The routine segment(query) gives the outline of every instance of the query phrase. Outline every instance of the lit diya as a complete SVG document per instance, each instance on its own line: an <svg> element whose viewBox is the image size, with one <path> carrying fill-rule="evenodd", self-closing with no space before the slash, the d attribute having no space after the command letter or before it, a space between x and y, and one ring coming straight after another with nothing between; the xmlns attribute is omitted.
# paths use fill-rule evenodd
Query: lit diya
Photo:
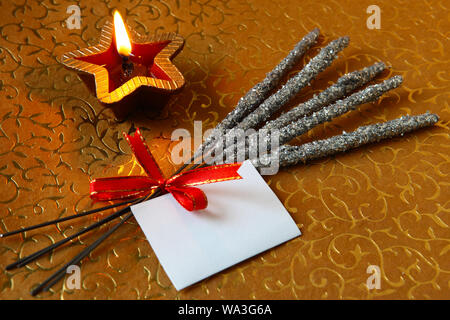
<svg viewBox="0 0 450 320"><path fill-rule="evenodd" d="M112 108L117 118L122 119L138 105L143 105L158 109L165 105L170 95L182 88L185 82L184 77L171 61L181 50L184 44L184 38L174 33L162 33L146 37L142 36L125 25L119 12L114 11L114 24L107 22L102 29L99 42L96 46L81 49L66 53L61 56L60 62L69 68L79 72L79 76L94 93L100 101Z"/></svg>

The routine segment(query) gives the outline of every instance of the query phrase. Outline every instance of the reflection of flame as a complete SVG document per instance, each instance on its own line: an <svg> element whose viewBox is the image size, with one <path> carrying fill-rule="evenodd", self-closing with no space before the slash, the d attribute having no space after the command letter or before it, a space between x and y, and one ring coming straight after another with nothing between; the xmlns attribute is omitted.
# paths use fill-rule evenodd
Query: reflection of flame
<svg viewBox="0 0 450 320"><path fill-rule="evenodd" d="M131 52L131 44L125 25L123 20L119 12L116 10L114 13L114 22L115 36L117 51L120 55L125 56L129 56Z"/></svg>

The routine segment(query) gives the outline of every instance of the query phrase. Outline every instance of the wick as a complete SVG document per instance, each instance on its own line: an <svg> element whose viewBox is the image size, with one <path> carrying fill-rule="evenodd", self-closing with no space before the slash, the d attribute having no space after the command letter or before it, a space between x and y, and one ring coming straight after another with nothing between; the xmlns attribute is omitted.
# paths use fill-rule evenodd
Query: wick
<svg viewBox="0 0 450 320"><path fill-rule="evenodd" d="M121 56L122 58L122 67L123 75L128 78L129 77L130 77L133 72L134 68L134 65L131 61L128 56ZM130 56L134 56L134 55L130 53Z"/></svg>

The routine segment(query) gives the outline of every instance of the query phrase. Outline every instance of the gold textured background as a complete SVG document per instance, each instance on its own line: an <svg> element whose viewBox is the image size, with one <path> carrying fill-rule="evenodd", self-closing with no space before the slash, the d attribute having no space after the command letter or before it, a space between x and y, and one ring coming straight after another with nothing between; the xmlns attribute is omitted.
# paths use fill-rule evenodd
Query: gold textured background
<svg viewBox="0 0 450 320"><path fill-rule="evenodd" d="M449 92L450 86L449 63L449 4L445 1L371 1L208 0L112 1L17 0L0 2L0 179L1 193L0 230L7 231L89 209L88 182L90 177L108 176L139 171L120 133L140 126L167 175L174 170L167 155L172 145L170 135L173 129L181 127L193 131L193 120L202 120L206 130L226 115L245 92L286 55L296 42L314 27L319 27L323 35L298 68L331 39L348 34L352 43L331 67L298 96L297 103L324 88L341 74L381 60L393 66L390 73L404 76L404 84L377 103L368 105L312 132L297 143L349 131L361 125L392 119L403 114L418 114L428 110L438 113L442 119L436 127L327 159L286 169L266 179L303 232L302 236L180 292L174 289L134 219L123 227L82 262L82 290L67 290L60 283L50 292L39 295L37 299L223 299L413 299L450 297L450 233ZM187 84L156 119L145 105L124 123L114 122L111 111L102 107L73 72L64 69L55 59L62 53L97 43L100 28L117 7L131 26L142 34L164 31L176 31L186 39L185 48L174 61L186 78ZM102 216L91 217L0 240L0 299L30 299L29 291L106 230L109 226L81 237L77 241L26 267L8 272L3 268L15 260L71 234ZM82 9L82 30L70 30L65 27L66 7L77 3ZM380 265L382 274L381 289L369 291L365 286L367 265ZM375 3L381 7L381 30L368 30L366 7Z"/></svg>

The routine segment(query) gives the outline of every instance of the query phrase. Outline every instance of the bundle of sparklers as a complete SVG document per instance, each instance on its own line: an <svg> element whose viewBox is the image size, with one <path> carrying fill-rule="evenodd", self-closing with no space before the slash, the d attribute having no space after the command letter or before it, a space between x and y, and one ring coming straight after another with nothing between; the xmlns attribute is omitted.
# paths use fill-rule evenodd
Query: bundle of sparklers
<svg viewBox="0 0 450 320"><path fill-rule="evenodd" d="M238 130L255 129L254 138L257 134L258 139L247 138L243 148L238 147L236 143L227 145L220 157L222 161L239 158L250 159L255 167L260 168L267 164L276 152L280 167L288 166L331 155L384 139L402 135L420 128L433 125L440 119L437 115L429 113L413 116L407 115L394 120L361 127L354 131L297 146L293 146L286 144L291 140L306 133L317 126L355 109L362 104L375 101L385 93L399 86L402 82L401 76L395 76L377 84L369 85L360 90L386 68L385 63L379 62L360 70L343 75L336 82L307 101L298 105L274 120L269 119L304 88L321 72L331 65L337 57L338 53L348 46L349 37L342 37L330 42L295 75L288 80L279 90L272 94L273 90L279 86L282 80L299 61L304 54L316 41L319 35L319 29L314 29L301 40L294 48L272 71L268 73L263 81L257 84L241 98L236 106L215 128L216 134L210 136L195 153L191 160L181 167L175 174L207 165L201 161L195 161L225 141ZM71 265L77 264L132 216L130 209L131 205L159 196L162 192L158 189L149 195L43 223L38 225L4 233L0 237L5 237L99 212L117 207L124 206L119 210L80 231L7 266L7 270L24 266L77 237L113 220L125 215L120 221L58 270L46 280L32 290L32 296L47 290L66 275L66 269ZM251 158L249 151L254 143L268 142L276 132L280 147Z"/></svg>

